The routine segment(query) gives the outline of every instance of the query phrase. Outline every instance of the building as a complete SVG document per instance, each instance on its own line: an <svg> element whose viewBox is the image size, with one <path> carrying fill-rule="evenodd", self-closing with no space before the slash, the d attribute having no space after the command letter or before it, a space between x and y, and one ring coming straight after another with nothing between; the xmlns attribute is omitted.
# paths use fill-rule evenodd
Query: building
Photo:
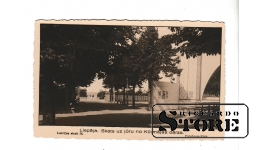
<svg viewBox="0 0 260 150"><path fill-rule="evenodd" d="M98 92L87 92L87 97L86 95L87 100L99 100L99 98L97 96Z"/></svg>
<svg viewBox="0 0 260 150"><path fill-rule="evenodd" d="M159 103L167 103L196 102L200 102L205 99L215 101L220 101L220 97L207 97L204 92L209 80L214 72L219 68L221 63L221 59L220 55L212 56L208 56L204 54L201 56L187 59L185 56L181 56L181 63L177 65L179 69L183 69L180 76L175 76L176 81L175 79L174 83L167 82L157 81L153 83L154 97L154 104ZM171 108L167 107L161 109L171 109L175 107L171 106Z"/></svg>

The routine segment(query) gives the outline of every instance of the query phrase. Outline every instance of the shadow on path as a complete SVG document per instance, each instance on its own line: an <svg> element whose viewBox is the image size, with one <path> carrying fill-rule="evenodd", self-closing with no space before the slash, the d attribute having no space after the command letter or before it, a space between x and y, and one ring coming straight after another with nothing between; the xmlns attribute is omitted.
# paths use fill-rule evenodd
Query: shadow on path
<svg viewBox="0 0 260 150"><path fill-rule="evenodd" d="M65 117L61 117L56 119L56 125L59 126L94 126L113 127L152 127L150 126L151 122L151 114L143 114L134 113L130 114L109 114L95 115L79 116ZM160 123L159 120L154 117L153 119L154 119L156 124Z"/></svg>
<svg viewBox="0 0 260 150"><path fill-rule="evenodd" d="M119 127L148 128L152 128L151 115L152 114L127 113L129 114L103 114L93 115L79 116L59 117L56 120L56 126L85 126L104 127ZM161 123L158 118L158 115L154 115L153 118L153 128L157 130L158 130L160 125L164 127L169 129L166 130L169 130L170 126L169 125L165 123ZM182 123L178 123L178 127L176 128L184 128L184 124ZM194 125L189 123L188 125L190 129L194 129ZM202 128L202 122L200 122L200 128ZM180 119L182 118L176 117L174 118L176 119ZM194 120L197 119L192 117Z"/></svg>

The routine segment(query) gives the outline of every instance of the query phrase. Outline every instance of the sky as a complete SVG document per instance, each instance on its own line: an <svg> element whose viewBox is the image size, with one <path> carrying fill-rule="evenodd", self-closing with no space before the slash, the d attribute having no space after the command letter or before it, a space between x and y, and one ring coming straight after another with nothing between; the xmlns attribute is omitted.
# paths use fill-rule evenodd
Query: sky
<svg viewBox="0 0 260 150"><path fill-rule="evenodd" d="M87 91L90 92L97 92L101 90L106 91L110 90L108 89L104 89L102 83L104 82L102 81L104 80L100 79L101 80L95 79L93 83L88 87L87 86ZM159 37L160 37L167 34L171 34L172 32L166 27L158 27L158 29ZM160 81L163 81L170 82L170 79L165 77L164 76L161 72L160 76L163 77ZM148 82L144 83L143 84L143 88L141 89L147 91L148 89ZM139 90L139 88L136 89Z"/></svg>

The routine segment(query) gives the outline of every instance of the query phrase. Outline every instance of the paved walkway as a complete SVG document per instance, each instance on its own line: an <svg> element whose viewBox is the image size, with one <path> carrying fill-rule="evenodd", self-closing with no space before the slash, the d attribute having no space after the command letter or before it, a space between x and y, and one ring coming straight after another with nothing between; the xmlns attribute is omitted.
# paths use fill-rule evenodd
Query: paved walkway
<svg viewBox="0 0 260 150"><path fill-rule="evenodd" d="M146 110L148 106L147 102L136 102L136 107L132 107L130 104L129 106L108 102L83 101L81 101L75 108L75 113L61 112L57 112L56 115L56 125L61 126L97 126L120 127L150 127L151 121L151 111ZM42 119L42 116L40 116L40 119Z"/></svg>
<svg viewBox="0 0 260 150"><path fill-rule="evenodd" d="M128 106L109 102L81 101L75 108L75 113L61 112L56 112L56 124L59 126L96 126L119 127L151 127L151 111L147 111L148 103L146 102L136 102L136 107ZM154 111L153 121L154 125L158 126L162 123L158 119L158 114L162 111ZM42 116L40 116L39 120L42 120ZM182 119L186 119L183 116Z"/></svg>

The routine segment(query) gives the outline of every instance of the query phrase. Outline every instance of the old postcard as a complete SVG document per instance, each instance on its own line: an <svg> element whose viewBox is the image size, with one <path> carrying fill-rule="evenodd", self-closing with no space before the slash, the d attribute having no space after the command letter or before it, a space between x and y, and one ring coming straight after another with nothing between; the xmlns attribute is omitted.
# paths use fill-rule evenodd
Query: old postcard
<svg viewBox="0 0 260 150"><path fill-rule="evenodd" d="M234 128L234 123L219 121L225 119L225 105L220 105L225 103L225 24L220 22L164 21L88 20L39 20L35 22L34 85L34 137L57 138L98 139L154 140L187 140L198 139L202 140L223 139L225 132Z"/></svg>

